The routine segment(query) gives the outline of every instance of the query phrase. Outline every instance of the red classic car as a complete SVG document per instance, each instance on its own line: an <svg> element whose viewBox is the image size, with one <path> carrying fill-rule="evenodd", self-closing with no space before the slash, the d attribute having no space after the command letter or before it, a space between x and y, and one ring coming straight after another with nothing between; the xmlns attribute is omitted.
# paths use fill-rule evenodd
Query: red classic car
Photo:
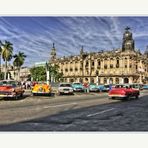
<svg viewBox="0 0 148 148"><path fill-rule="evenodd" d="M109 99L121 98L122 99L128 99L132 97L135 97L137 100L139 98L140 92L140 91L132 87L134 86L131 84L119 84L117 85L109 91L109 95L108 93Z"/></svg>
<svg viewBox="0 0 148 148"><path fill-rule="evenodd" d="M9 97L13 98L12 97L16 99L21 96L23 96L24 91L22 87L21 88L21 83L13 80L3 80L1 81L0 82L0 97L2 98L6 97L5 98Z"/></svg>

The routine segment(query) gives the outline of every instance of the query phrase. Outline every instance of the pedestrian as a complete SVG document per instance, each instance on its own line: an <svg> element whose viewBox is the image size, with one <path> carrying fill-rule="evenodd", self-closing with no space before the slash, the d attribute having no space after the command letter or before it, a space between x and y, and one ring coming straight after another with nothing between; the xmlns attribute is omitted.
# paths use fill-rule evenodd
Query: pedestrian
<svg viewBox="0 0 148 148"><path fill-rule="evenodd" d="M88 82L84 82L83 87L84 85L84 91L85 93L89 92L89 86Z"/></svg>
<svg viewBox="0 0 148 148"><path fill-rule="evenodd" d="M112 85L110 83L109 88L109 92L112 88Z"/></svg>

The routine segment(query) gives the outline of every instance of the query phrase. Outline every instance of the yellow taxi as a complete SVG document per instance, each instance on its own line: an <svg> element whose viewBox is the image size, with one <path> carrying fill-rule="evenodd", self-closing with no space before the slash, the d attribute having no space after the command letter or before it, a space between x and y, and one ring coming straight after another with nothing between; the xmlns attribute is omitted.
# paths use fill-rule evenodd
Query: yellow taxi
<svg viewBox="0 0 148 148"><path fill-rule="evenodd" d="M32 91L33 96L38 95L51 95L52 90L51 86L43 82L39 82L33 86Z"/></svg>

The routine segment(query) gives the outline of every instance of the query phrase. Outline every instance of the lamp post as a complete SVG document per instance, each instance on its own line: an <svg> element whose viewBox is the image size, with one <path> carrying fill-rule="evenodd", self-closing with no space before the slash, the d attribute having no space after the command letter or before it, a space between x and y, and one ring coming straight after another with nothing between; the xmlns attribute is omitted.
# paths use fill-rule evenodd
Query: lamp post
<svg viewBox="0 0 148 148"><path fill-rule="evenodd" d="M99 75L98 77L98 75L99 73L97 69L96 72L96 84L99 85L98 80Z"/></svg>
<svg viewBox="0 0 148 148"><path fill-rule="evenodd" d="M49 86L49 79L50 81L49 76L49 67L47 63L47 61L45 67L46 65L46 82Z"/></svg>

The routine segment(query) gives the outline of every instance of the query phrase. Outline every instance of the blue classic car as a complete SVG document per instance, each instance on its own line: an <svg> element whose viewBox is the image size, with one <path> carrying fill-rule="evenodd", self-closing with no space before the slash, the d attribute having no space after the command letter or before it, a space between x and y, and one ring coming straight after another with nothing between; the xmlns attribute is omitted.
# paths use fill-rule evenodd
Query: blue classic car
<svg viewBox="0 0 148 148"><path fill-rule="evenodd" d="M148 84L144 84L146 85L143 85L143 89L148 89Z"/></svg>
<svg viewBox="0 0 148 148"><path fill-rule="evenodd" d="M90 83L89 86L89 91L96 92L98 92L99 91L98 86L94 83Z"/></svg>
<svg viewBox="0 0 148 148"><path fill-rule="evenodd" d="M77 92L83 92L84 90L83 84L78 82L74 82L72 85L74 91Z"/></svg>
<svg viewBox="0 0 148 148"><path fill-rule="evenodd" d="M110 89L110 87L114 87L108 84L104 84L106 85L98 85L98 88L100 92L108 92Z"/></svg>
<svg viewBox="0 0 148 148"><path fill-rule="evenodd" d="M104 85L98 85L98 88L100 92L103 92L105 88Z"/></svg>

